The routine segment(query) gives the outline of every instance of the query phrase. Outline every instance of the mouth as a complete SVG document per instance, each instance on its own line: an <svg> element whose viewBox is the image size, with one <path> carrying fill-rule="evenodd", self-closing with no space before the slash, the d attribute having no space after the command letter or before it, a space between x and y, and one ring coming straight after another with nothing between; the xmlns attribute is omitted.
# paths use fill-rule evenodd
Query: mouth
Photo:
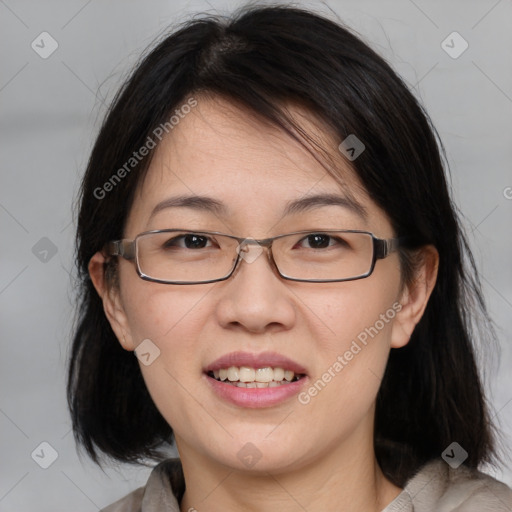
<svg viewBox="0 0 512 512"><path fill-rule="evenodd" d="M287 401L300 392L307 382L308 375L304 367L285 356L274 352L253 353L245 352L234 352L221 357L202 370L203 374L213 393L219 398L239 407L250 408L259 408L276 406Z"/></svg>
<svg viewBox="0 0 512 512"><path fill-rule="evenodd" d="M266 367L256 368L245 366L230 366L230 367L209 371L206 374L217 381L230 385L242 388L269 388L281 386L298 381L306 376L302 373L296 373L289 369L285 369L281 367Z"/></svg>

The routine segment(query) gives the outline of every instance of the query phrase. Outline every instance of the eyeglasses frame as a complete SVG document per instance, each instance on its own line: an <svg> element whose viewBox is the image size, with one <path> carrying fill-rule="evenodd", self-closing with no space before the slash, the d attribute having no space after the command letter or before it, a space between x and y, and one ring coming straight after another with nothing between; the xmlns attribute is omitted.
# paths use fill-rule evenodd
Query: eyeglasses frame
<svg viewBox="0 0 512 512"><path fill-rule="evenodd" d="M320 283L353 281L369 277L373 273L377 259L384 259L403 245L403 238L396 238L382 239L367 231L359 230L334 229L304 230L278 235L274 237L259 239L246 238L215 231L196 231L188 229L175 228L171 229L162 229L146 231L138 234L134 239L122 239L108 242L105 246L103 251L106 256L120 256L129 261L134 261L137 273L141 279L155 283L183 285L205 284L227 280L233 275L240 263L242 248L248 245L258 245L266 248L270 265L275 269L280 277L287 280L302 282L315 282ZM142 272L137 252L137 240L143 236L151 234L163 233L182 232L200 235L221 235L237 241L239 245L237 256L232 268L226 276L212 280L202 281L170 281L153 278ZM354 277L338 279L304 279L294 278L284 275L279 269L275 261L272 251L272 245L274 240L288 236L308 233L312 234L347 233L359 233L371 236L373 244L373 254L370 268L367 273Z"/></svg>

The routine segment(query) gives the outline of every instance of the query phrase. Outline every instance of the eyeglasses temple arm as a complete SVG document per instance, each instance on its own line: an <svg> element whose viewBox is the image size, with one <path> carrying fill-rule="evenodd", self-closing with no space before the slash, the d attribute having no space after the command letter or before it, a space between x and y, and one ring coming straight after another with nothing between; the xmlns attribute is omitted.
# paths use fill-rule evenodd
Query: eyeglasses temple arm
<svg viewBox="0 0 512 512"><path fill-rule="evenodd" d="M390 254L398 249L402 243L402 239L398 238L386 239L388 240L380 239L375 239L375 257L378 259L384 259Z"/></svg>
<svg viewBox="0 0 512 512"><path fill-rule="evenodd" d="M116 240L108 243L106 247L106 251L109 256L120 256L128 260L131 260L135 258L135 240Z"/></svg>

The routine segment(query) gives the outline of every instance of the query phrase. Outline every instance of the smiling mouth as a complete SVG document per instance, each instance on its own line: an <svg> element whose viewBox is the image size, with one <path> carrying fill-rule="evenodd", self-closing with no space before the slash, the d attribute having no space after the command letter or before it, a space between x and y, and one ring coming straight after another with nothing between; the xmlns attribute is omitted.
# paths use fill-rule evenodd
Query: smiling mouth
<svg viewBox="0 0 512 512"><path fill-rule="evenodd" d="M237 387L248 388L263 388L276 387L289 384L298 381L306 376L303 374L296 374L295 372L278 367L271 367L253 368L245 366L233 366L229 367L207 372L208 376L220 382Z"/></svg>

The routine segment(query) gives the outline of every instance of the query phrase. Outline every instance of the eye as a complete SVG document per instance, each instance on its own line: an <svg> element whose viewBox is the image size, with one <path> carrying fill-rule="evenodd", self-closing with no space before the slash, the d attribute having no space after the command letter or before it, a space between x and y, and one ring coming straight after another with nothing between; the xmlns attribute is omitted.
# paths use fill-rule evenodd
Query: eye
<svg viewBox="0 0 512 512"><path fill-rule="evenodd" d="M209 242L211 245L211 239L206 236L193 233L189 233L181 235L172 238L166 241L162 246L164 249L168 248L172 248L197 249L201 249L207 247Z"/></svg>
<svg viewBox="0 0 512 512"><path fill-rule="evenodd" d="M299 240L299 245L302 245L305 241L309 245L305 248L318 249L322 249L338 245L342 247L349 247L349 245L346 241L339 237L335 237L324 233L310 233L300 241Z"/></svg>

